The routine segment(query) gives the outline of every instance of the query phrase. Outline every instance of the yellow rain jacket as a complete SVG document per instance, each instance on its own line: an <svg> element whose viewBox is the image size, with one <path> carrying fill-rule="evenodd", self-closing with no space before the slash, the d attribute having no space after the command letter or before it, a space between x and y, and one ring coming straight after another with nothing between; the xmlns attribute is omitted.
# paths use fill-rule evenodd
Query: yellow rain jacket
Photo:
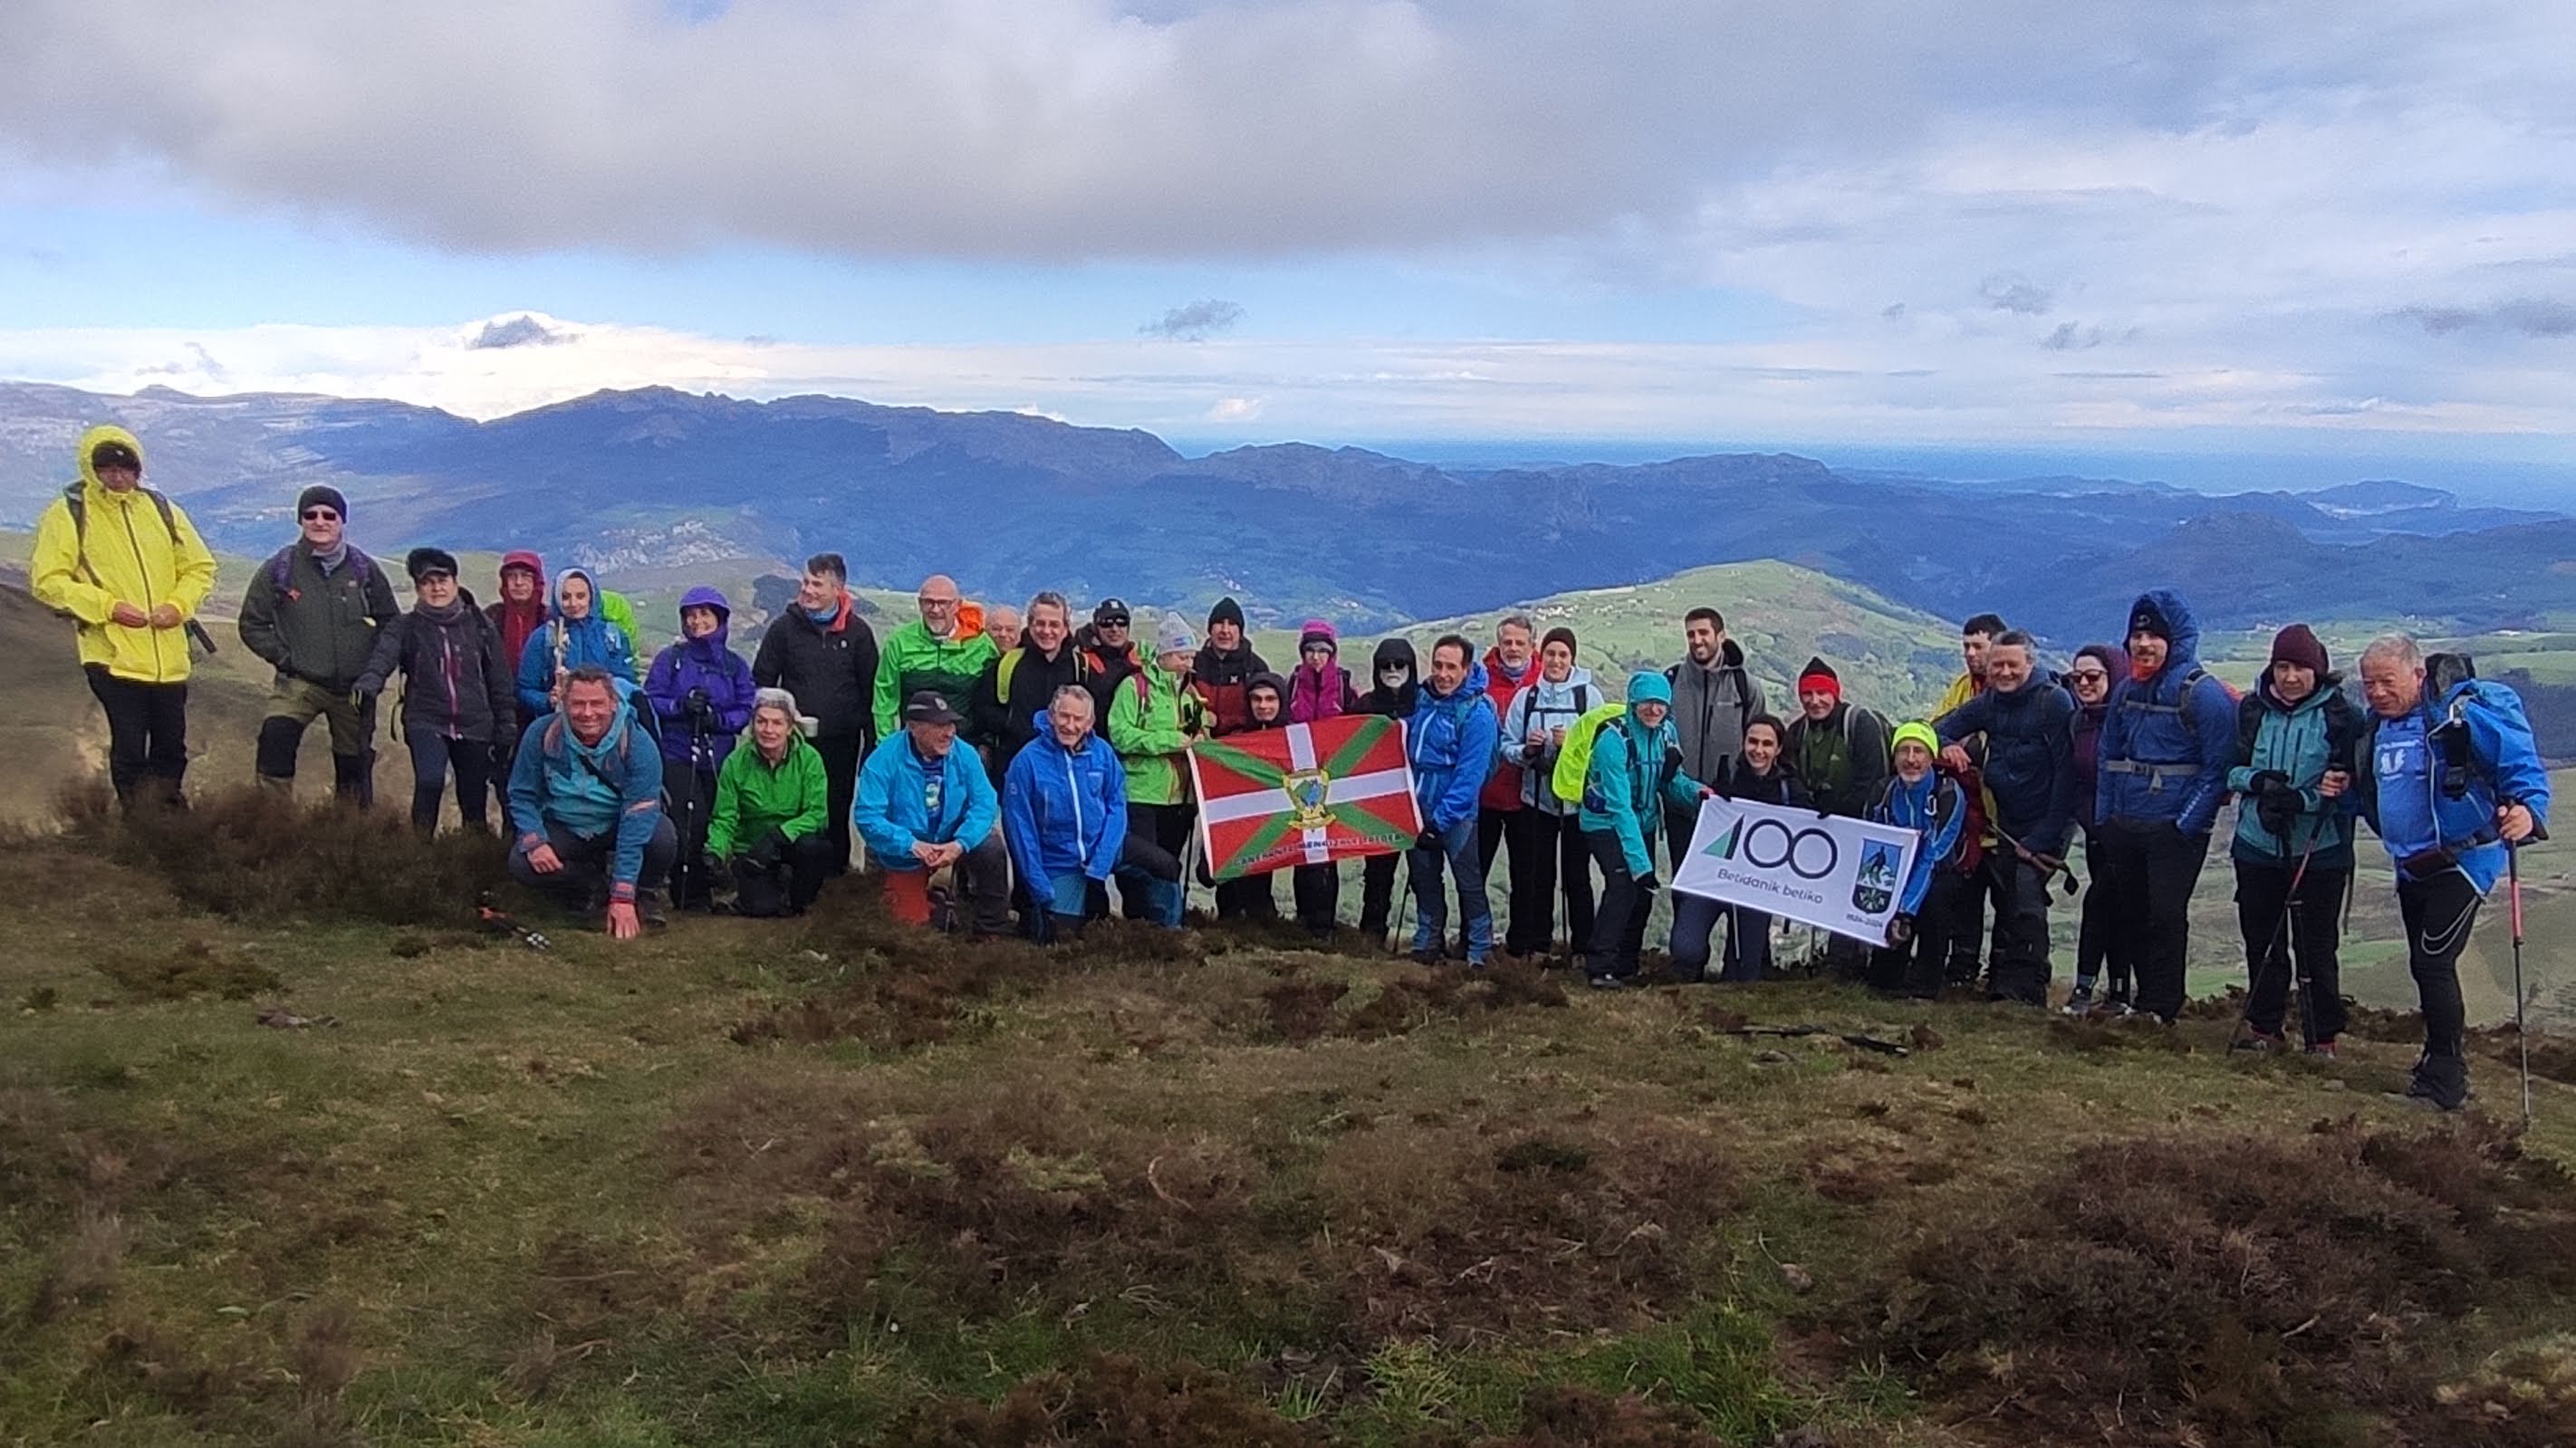
<svg viewBox="0 0 2576 1448"><path fill-rule="evenodd" d="M40 516L30 566L30 590L39 604L68 615L77 622L79 658L84 665L103 664L115 677L162 685L184 681L190 673L189 637L183 628L130 627L112 622L113 605L125 601L149 614L162 603L175 605L182 621L192 619L214 585L216 562L184 512L172 505L167 523L145 488L114 494L102 484L91 464L92 452L103 443L119 441L143 458L140 441L120 426L91 428L78 443L79 490L84 501L85 524L76 529L68 499L59 495Z"/></svg>

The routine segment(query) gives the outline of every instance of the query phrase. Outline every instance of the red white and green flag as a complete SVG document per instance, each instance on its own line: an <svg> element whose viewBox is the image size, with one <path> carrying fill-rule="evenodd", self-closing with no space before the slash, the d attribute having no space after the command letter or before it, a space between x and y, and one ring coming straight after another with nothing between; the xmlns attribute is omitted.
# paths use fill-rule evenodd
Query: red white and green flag
<svg viewBox="0 0 2576 1448"><path fill-rule="evenodd" d="M1199 802L1200 846L1216 880L1236 879L1292 866L1397 852L1410 847L1423 830L1399 721L1379 716L1348 716L1319 723L1240 733L1192 745L1188 755Z"/></svg>

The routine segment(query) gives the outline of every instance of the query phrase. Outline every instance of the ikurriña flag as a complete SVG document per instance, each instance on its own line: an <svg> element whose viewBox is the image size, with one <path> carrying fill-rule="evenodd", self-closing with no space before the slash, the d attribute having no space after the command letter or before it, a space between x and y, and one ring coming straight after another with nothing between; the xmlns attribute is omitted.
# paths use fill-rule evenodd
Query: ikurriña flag
<svg viewBox="0 0 2576 1448"><path fill-rule="evenodd" d="M1423 831L1400 721L1378 716L1348 716L1327 721L1239 733L1197 743L1188 752L1199 805L1200 844L1213 879L1224 880L1263 874L1277 869L1401 851L1410 847Z"/></svg>

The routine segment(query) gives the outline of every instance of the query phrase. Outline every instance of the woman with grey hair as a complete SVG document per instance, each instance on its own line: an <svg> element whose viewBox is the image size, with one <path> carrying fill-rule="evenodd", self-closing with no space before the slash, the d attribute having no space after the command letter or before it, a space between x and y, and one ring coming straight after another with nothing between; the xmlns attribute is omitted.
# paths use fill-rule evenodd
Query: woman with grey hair
<svg viewBox="0 0 2576 1448"><path fill-rule="evenodd" d="M828 775L821 755L801 732L796 698L783 688L761 688L754 693L749 747L733 750L718 773L705 844L709 872L721 878L728 868L737 890L735 910L745 916L800 915L816 899L831 864Z"/></svg>

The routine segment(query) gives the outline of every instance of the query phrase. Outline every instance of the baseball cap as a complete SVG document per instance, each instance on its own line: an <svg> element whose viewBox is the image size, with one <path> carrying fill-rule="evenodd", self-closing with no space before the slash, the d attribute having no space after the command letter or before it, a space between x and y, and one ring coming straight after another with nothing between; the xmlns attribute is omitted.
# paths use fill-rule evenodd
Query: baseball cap
<svg viewBox="0 0 2576 1448"><path fill-rule="evenodd" d="M961 722L963 717L950 704L945 695L935 690L923 690L912 693L902 713L906 722L944 724Z"/></svg>
<svg viewBox="0 0 2576 1448"><path fill-rule="evenodd" d="M1122 599L1112 597L1101 600L1094 609L1092 619L1095 625L1128 625L1133 621L1129 605Z"/></svg>

